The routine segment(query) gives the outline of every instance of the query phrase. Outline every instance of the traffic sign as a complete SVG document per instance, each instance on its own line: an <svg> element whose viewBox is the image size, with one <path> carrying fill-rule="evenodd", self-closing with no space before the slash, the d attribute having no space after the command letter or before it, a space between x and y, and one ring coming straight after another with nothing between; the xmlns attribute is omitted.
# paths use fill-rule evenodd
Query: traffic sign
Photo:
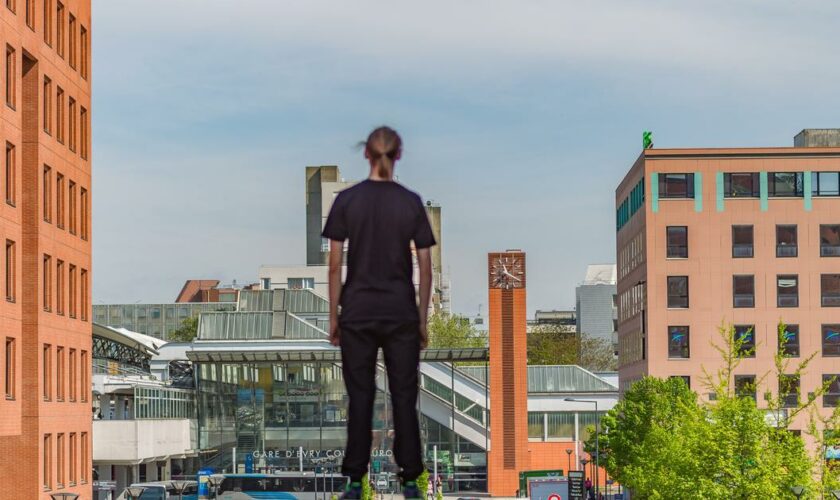
<svg viewBox="0 0 840 500"><path fill-rule="evenodd" d="M582 500L585 498L584 475L584 471L568 471L569 485L569 496L570 500Z"/></svg>

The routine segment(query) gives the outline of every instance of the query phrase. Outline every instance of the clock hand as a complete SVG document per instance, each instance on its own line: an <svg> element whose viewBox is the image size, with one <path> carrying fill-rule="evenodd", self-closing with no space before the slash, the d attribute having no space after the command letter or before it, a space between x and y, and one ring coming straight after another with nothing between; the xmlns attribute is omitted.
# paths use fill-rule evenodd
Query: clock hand
<svg viewBox="0 0 840 500"><path fill-rule="evenodd" d="M506 271L505 270L505 274L506 274L512 278L518 281L522 281L521 280L513 275Z"/></svg>

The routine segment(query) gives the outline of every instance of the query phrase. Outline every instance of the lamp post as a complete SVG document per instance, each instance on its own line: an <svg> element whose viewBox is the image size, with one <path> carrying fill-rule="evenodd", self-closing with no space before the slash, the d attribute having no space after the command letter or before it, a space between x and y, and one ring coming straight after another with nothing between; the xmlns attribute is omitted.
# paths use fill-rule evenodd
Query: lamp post
<svg viewBox="0 0 840 500"><path fill-rule="evenodd" d="M217 498L217 487L221 482L221 478L210 474L207 478L208 485L210 486L212 493L212 497L213 499Z"/></svg>
<svg viewBox="0 0 840 500"><path fill-rule="evenodd" d="M568 459L568 464L567 475L568 477L568 472L571 471L571 458L572 450L570 449L566 449L565 451L567 455Z"/></svg>
<svg viewBox="0 0 840 500"><path fill-rule="evenodd" d="M128 500L138 500L142 495L146 489L145 487L133 486L129 486L131 487L127 487L125 491L128 497Z"/></svg>
<svg viewBox="0 0 840 500"><path fill-rule="evenodd" d="M799 500L801 497L804 491L804 487L802 486L793 486L789 489L791 489L792 493L796 496L797 500Z"/></svg>
<svg viewBox="0 0 840 500"><path fill-rule="evenodd" d="M599 457L599 435L600 427L599 423L600 419L598 411L598 400L586 400L571 398L565 398L565 401L570 402L589 403L595 405L596 417L596 427L595 431L596 437L595 464L595 487L596 499L598 495Z"/></svg>
<svg viewBox="0 0 840 500"><path fill-rule="evenodd" d="M177 481L172 481L171 484L172 487L178 495L179 500L182 500L182 495L188 484L188 481L179 480Z"/></svg>
<svg viewBox="0 0 840 500"><path fill-rule="evenodd" d="M587 475L586 466L586 465L591 461L585 458L581 458L579 461L581 464L582 471L584 472L584 477L585 479Z"/></svg>

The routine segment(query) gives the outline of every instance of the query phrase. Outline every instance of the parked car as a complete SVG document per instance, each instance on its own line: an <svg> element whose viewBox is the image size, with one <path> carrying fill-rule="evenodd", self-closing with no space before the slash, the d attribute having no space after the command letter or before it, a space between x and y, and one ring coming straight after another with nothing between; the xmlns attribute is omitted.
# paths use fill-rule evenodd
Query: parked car
<svg viewBox="0 0 840 500"><path fill-rule="evenodd" d="M129 488L144 488L141 496L132 500L162 500L179 499L178 494L173 485L172 481L156 481L154 482L133 483ZM186 487L183 492L181 498L183 500L198 500L197 481L186 481ZM128 487L117 498L117 500L127 500L130 498L128 494Z"/></svg>

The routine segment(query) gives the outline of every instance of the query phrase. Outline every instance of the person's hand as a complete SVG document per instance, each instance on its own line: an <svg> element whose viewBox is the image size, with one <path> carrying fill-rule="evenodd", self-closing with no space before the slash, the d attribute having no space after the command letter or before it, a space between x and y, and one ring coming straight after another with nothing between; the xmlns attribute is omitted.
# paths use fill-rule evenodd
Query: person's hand
<svg viewBox="0 0 840 500"><path fill-rule="evenodd" d="M331 317L330 321L329 342L334 346L340 346L340 330L337 317Z"/></svg>
<svg viewBox="0 0 840 500"><path fill-rule="evenodd" d="M426 349L428 345L429 339L428 335L427 322L422 320L419 325L420 345L421 350Z"/></svg>

